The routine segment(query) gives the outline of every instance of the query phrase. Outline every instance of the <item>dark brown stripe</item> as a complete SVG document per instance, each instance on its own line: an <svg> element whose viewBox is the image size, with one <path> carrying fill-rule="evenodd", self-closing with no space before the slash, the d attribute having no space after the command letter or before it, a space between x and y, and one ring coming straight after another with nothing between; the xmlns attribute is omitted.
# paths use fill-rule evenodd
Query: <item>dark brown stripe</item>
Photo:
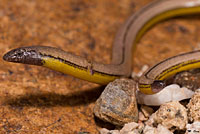
<svg viewBox="0 0 200 134"><path fill-rule="evenodd" d="M146 87L144 87L142 86L147 84L141 84L140 83L139 88L150 88L152 86L150 85Z"/></svg>
<svg viewBox="0 0 200 134"><path fill-rule="evenodd" d="M56 60L60 60L59 61L70 66L74 66L72 67L80 69L86 71L89 69L87 67L83 67L68 61L59 57L55 57L51 55L41 54L40 52L40 54L42 58L47 57L48 58L52 58ZM108 75L112 76L121 77L118 75L109 74L101 72L94 70L92 70L93 74L95 73L103 75Z"/></svg>

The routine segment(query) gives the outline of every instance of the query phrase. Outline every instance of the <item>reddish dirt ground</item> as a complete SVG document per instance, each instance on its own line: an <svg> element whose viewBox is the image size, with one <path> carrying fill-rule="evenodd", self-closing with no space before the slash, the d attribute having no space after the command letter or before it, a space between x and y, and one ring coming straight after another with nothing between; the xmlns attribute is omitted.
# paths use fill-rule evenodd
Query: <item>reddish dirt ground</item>
<svg viewBox="0 0 200 134"><path fill-rule="evenodd" d="M0 0L0 57L9 50L17 47L24 46L40 45L57 47L62 49L88 58L99 62L110 63L112 45L116 32L126 19L133 13L153 0L135 1L137 0L103 0L99 1L85 0L18 0L14 1L4 0ZM99 128L107 125L94 119L93 111L94 103L103 90L103 87L66 75L40 67L4 62L1 57L0 62L0 133L58 133L68 134L86 132L93 134L98 133ZM194 50L199 47L200 23L199 16L188 16L171 19L158 24L147 32L139 43L138 48L134 57L134 67L133 71L138 72L144 64L152 65L163 59L178 53Z"/></svg>

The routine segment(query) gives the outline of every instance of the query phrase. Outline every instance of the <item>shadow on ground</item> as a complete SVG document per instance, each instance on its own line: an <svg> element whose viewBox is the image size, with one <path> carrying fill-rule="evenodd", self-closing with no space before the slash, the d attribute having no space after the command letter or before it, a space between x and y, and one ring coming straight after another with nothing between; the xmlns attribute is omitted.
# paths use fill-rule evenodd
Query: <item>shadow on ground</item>
<svg viewBox="0 0 200 134"><path fill-rule="evenodd" d="M19 106L19 107L23 106L34 107L45 107L64 106L71 106L86 105L96 101L105 87L101 86L99 87L90 89L86 91L81 91L71 94L65 95L52 93L34 94L30 94L23 96L12 98L7 98L5 102L4 101L4 105L8 105L16 107Z"/></svg>

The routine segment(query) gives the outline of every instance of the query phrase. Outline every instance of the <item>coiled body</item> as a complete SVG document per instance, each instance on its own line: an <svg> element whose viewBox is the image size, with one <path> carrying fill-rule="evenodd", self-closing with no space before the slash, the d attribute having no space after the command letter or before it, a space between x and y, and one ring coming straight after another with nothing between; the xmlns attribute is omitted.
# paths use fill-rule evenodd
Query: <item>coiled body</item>
<svg viewBox="0 0 200 134"><path fill-rule="evenodd" d="M128 77L131 75L132 67L132 56L137 43L144 33L152 26L158 22L165 19L176 16L192 14L200 12L200 0L160 0L151 3L132 15L119 30L116 36L113 46L112 57L112 61L110 64L106 64L98 63L94 61L89 61L85 58L68 53L62 50L56 48L40 46L26 47L18 48L11 51L4 55L3 59L7 61L28 64L38 65L42 66L58 71L75 76L75 77L86 80L92 82L102 84L106 84L112 81L117 78L122 77ZM140 79L139 84L139 88L143 93L148 94L152 94L157 92L156 88L162 84L160 80L162 80L167 77L164 77L157 79L159 75L162 71L160 66L157 66L152 69ZM152 85L155 80L159 80L160 83ZM174 66L171 63L168 67ZM180 60L184 63L185 61Z"/></svg>

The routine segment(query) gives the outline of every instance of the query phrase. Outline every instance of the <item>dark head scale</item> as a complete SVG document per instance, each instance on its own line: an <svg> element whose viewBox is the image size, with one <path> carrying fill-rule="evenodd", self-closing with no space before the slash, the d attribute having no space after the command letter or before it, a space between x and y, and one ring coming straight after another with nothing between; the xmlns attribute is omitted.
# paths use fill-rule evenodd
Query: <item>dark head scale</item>
<svg viewBox="0 0 200 134"><path fill-rule="evenodd" d="M42 65L42 60L40 55L35 49L34 51L34 47L22 47L20 48L14 49L6 53L3 57L4 60L6 61L20 63L26 64L37 65Z"/></svg>

